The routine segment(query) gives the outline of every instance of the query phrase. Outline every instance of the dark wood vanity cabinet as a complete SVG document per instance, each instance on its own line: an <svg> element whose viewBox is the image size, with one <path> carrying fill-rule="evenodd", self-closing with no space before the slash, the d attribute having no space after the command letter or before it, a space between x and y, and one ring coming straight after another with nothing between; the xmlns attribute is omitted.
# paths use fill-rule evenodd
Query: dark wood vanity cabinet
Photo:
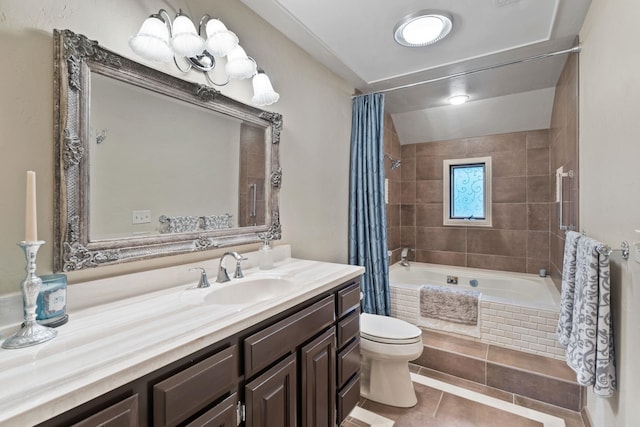
<svg viewBox="0 0 640 427"><path fill-rule="evenodd" d="M359 340L360 330L359 326L360 308L360 279L355 279L341 288L337 293L336 313L338 318L336 326L337 332L337 416L338 424L342 422L356 405L360 397L360 359Z"/></svg>
<svg viewBox="0 0 640 427"><path fill-rule="evenodd" d="M248 379L265 366L269 366L286 356L285 360L295 367L295 371L300 380L294 383L294 388L288 388L289 383L283 383L277 392L273 390L269 395L270 399L277 397L277 401L283 405L274 407L267 419L263 418L265 413L261 412L261 417L253 416L259 408L266 408L272 405L262 394L255 394L252 390L255 383L261 384L272 380L276 374L268 371L246 385L246 427L292 426L325 427L335 425L335 352L336 346L335 323L335 294L330 294L307 307L244 339L245 361L245 374ZM282 396L288 396L287 400L281 401Z"/></svg>
<svg viewBox="0 0 640 427"><path fill-rule="evenodd" d="M360 279L354 279L218 343L193 354L41 424L41 426L91 426L128 427L139 426L234 427L241 425L248 427L334 427L340 424L359 400L359 374L360 368L359 335Z"/></svg>

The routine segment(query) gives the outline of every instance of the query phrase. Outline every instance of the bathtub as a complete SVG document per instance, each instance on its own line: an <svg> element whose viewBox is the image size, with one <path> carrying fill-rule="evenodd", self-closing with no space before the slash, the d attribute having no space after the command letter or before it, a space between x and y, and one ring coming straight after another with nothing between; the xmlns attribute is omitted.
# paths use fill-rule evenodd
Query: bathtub
<svg viewBox="0 0 640 427"><path fill-rule="evenodd" d="M413 262L407 268L398 263L390 267L391 315L419 326L419 287L425 284L450 286L460 289L474 289L481 293L479 305L479 319L480 341L490 344L560 359L564 359L564 350L556 340L555 332L558 319L560 295L551 279L547 277L543 278L536 275ZM447 284L447 276L457 277L458 285Z"/></svg>

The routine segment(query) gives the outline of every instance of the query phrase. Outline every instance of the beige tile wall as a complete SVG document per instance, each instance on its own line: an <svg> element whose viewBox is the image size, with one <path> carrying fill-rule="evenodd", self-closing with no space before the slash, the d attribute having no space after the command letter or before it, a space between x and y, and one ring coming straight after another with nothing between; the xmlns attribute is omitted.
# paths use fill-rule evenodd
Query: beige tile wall
<svg viewBox="0 0 640 427"><path fill-rule="evenodd" d="M555 199L555 170L563 165L564 170L574 170L574 179L564 180L563 191L563 225L571 224L579 231L578 200L578 185L579 181L578 166L578 55L573 53L568 58L557 85L552 115L550 134L550 189L554 201ZM550 233L550 272L555 284L559 289L561 283L564 237L565 232L559 229L558 207L555 203L551 212Z"/></svg>
<svg viewBox="0 0 640 427"><path fill-rule="evenodd" d="M394 263L400 260L401 238L401 226L400 222L401 214L401 179L402 177L401 172L404 168L404 163L398 168L391 170L391 161L385 157L385 175L388 180L389 196L389 202L387 205L387 222L388 248L393 252L389 262ZM384 151L394 159L400 159L402 154L400 143L391 116L385 112L384 131Z"/></svg>
<svg viewBox="0 0 640 427"><path fill-rule="evenodd" d="M410 253L410 259L425 262L534 273L545 267L558 287L560 283L565 232L559 229L558 206L555 202L555 171L560 166L575 172L575 178L564 181L564 223L579 226L578 207L578 55L571 54L557 83L550 129L408 145L401 146L390 116L385 114L385 152L396 158L402 157L402 166L392 172L389 167L390 162L386 159L386 171L389 182L389 202L387 209L389 248L392 252L391 263L400 260L400 249L407 246L416 250ZM491 154L493 161L493 228L442 227L443 192L442 187L442 160L446 158L478 157Z"/></svg>
<svg viewBox="0 0 640 427"><path fill-rule="evenodd" d="M454 140L422 143L401 146L402 160L400 206L400 247L410 247L416 250L410 254L410 259L423 262L533 273L542 268L549 269L549 216L550 212L549 153L549 130L537 130ZM491 156L493 173L493 226L489 228L469 227L446 227L442 225L443 207L443 159Z"/></svg>

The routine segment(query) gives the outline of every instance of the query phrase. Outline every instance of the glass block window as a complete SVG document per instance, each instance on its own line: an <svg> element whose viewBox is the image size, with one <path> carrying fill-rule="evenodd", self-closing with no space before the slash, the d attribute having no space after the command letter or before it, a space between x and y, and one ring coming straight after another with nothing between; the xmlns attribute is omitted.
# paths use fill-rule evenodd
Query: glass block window
<svg viewBox="0 0 640 427"><path fill-rule="evenodd" d="M445 206L443 225L483 226L491 226L491 158L486 156L481 158L457 159L449 159L444 161L444 202Z"/></svg>

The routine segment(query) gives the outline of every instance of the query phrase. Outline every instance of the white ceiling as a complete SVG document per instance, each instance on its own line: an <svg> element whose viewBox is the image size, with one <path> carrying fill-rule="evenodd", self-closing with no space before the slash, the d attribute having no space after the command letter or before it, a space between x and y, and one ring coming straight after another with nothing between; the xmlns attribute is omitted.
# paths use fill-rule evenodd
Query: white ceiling
<svg viewBox="0 0 640 427"><path fill-rule="evenodd" d="M317 59L362 92L383 91L406 85L415 85L408 88L385 92L385 109L391 114L402 144L534 129L549 126L553 90L542 90L555 87L567 55L562 55L487 70L425 84L414 84L455 74L478 70L572 47L586 15L591 0L328 0L319 1L299 0L241 0L249 7ZM416 48L403 47L395 43L392 29L403 16L425 9L447 11L453 16L453 30L447 38L431 46ZM461 106L449 106L446 102L447 97L463 92L470 96L470 102Z"/></svg>

